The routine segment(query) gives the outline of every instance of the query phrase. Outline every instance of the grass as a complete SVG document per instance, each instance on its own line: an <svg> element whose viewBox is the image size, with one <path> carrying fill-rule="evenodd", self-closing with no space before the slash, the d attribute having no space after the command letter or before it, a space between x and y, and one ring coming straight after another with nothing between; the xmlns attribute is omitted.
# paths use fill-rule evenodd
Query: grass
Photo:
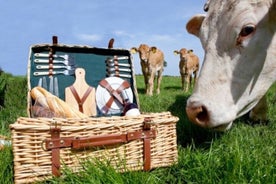
<svg viewBox="0 0 276 184"><path fill-rule="evenodd" d="M269 113L270 123L267 125L250 125L245 118L241 118L235 121L233 127L230 131L223 133L217 133L202 129L190 123L187 118L185 112L185 108L186 100L192 92L186 93L182 92L180 88L180 77L163 76L160 96L155 94L151 97L146 96L142 76L137 76L137 87L139 95L141 112L154 112L171 111L173 115L178 116L180 120L177 124L178 160L178 164L165 168L159 168L149 172L136 171L138 172L117 173L111 166L98 162L94 164L88 162L83 165L84 171L79 173L72 173L69 167L65 171L64 177L51 179L47 183L113 183L120 184L127 183L131 184L179 183L199 184L216 183L257 183L276 184L276 141L275 137L276 129L276 119L275 96L276 84L268 91L269 103ZM9 82L17 82L18 89L12 88L13 84L6 88L5 104L0 111L0 134L10 136L8 125L12 123L20 116L26 116L26 96L22 97L18 93L23 94L27 93L25 87L26 79L19 78L13 79ZM4 150L0 151L0 183L13 183L13 157L11 147L7 146Z"/></svg>

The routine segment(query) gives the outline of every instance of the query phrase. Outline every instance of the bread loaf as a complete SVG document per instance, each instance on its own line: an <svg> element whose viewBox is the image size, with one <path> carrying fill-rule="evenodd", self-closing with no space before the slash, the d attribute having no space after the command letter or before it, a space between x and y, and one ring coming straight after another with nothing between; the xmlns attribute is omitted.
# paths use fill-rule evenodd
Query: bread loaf
<svg viewBox="0 0 276 184"><path fill-rule="evenodd" d="M37 87L33 88L30 92L31 96L36 102L37 103L39 103L42 107L49 108L48 104L47 103L46 99L43 93L39 92L41 91L38 89L42 87Z"/></svg>
<svg viewBox="0 0 276 184"><path fill-rule="evenodd" d="M64 101L49 92L43 88L41 87L35 87L30 92L33 99L38 101L42 107L48 108L53 112L59 117L72 118L84 118L88 117L88 116L73 108Z"/></svg>

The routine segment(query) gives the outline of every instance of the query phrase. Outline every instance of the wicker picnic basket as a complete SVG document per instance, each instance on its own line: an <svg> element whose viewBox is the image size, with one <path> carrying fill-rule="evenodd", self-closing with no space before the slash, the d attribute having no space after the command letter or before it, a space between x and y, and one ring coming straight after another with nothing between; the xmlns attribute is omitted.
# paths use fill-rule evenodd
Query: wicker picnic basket
<svg viewBox="0 0 276 184"><path fill-rule="evenodd" d="M27 183L44 180L53 176L58 176L62 175L63 169L68 167L75 172L81 171L82 167L82 163L88 160L92 162L96 159L110 164L120 172L139 170L148 170L159 167L169 166L177 162L176 123L179 120L169 112L162 112L160 113L151 113L130 117L123 117L117 116L94 118L77 119L41 118L35 118L19 117L15 123L10 125L12 133L12 143L14 158L14 179L15 183Z"/></svg>

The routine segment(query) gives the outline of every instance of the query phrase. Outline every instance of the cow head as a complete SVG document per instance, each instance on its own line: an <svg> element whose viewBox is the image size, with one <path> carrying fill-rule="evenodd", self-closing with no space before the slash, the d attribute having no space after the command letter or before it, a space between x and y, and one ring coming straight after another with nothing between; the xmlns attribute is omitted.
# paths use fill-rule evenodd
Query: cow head
<svg viewBox="0 0 276 184"><path fill-rule="evenodd" d="M251 110L263 96L276 79L276 0L250 0L246 1L232 0L227 1L217 0L209 0L204 10L208 10L207 15L199 15L195 16L187 23L186 27L188 32L200 38L205 54L202 68L197 82L192 95L187 102L186 111L190 120L203 127L221 130L229 129L232 125L232 121Z"/></svg>
<svg viewBox="0 0 276 184"><path fill-rule="evenodd" d="M147 63L149 59L150 55L150 52L155 53L157 49L157 48L153 46L154 47L149 47L149 46L145 44L141 44L138 48L135 47L131 48L131 53L134 54L138 52L139 54L140 59L142 62L146 62Z"/></svg>
<svg viewBox="0 0 276 184"><path fill-rule="evenodd" d="M189 54L193 53L193 50L188 50L184 48L180 49L179 51L177 50L174 51L174 54L177 55L179 54L180 56L180 60L184 61L188 60L186 59Z"/></svg>
<svg viewBox="0 0 276 184"><path fill-rule="evenodd" d="M131 49L131 53L135 54L136 53L138 52L139 54L140 60L146 62L148 61L150 52L150 48L149 46L145 44L141 44L138 48L134 47Z"/></svg>

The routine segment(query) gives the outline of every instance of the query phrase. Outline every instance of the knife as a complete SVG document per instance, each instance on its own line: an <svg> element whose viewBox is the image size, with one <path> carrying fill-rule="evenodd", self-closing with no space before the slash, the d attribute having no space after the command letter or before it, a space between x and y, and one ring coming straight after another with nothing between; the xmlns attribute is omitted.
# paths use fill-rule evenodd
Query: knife
<svg viewBox="0 0 276 184"><path fill-rule="evenodd" d="M54 77L54 95L58 97L59 97L59 92L58 79L57 77Z"/></svg>

